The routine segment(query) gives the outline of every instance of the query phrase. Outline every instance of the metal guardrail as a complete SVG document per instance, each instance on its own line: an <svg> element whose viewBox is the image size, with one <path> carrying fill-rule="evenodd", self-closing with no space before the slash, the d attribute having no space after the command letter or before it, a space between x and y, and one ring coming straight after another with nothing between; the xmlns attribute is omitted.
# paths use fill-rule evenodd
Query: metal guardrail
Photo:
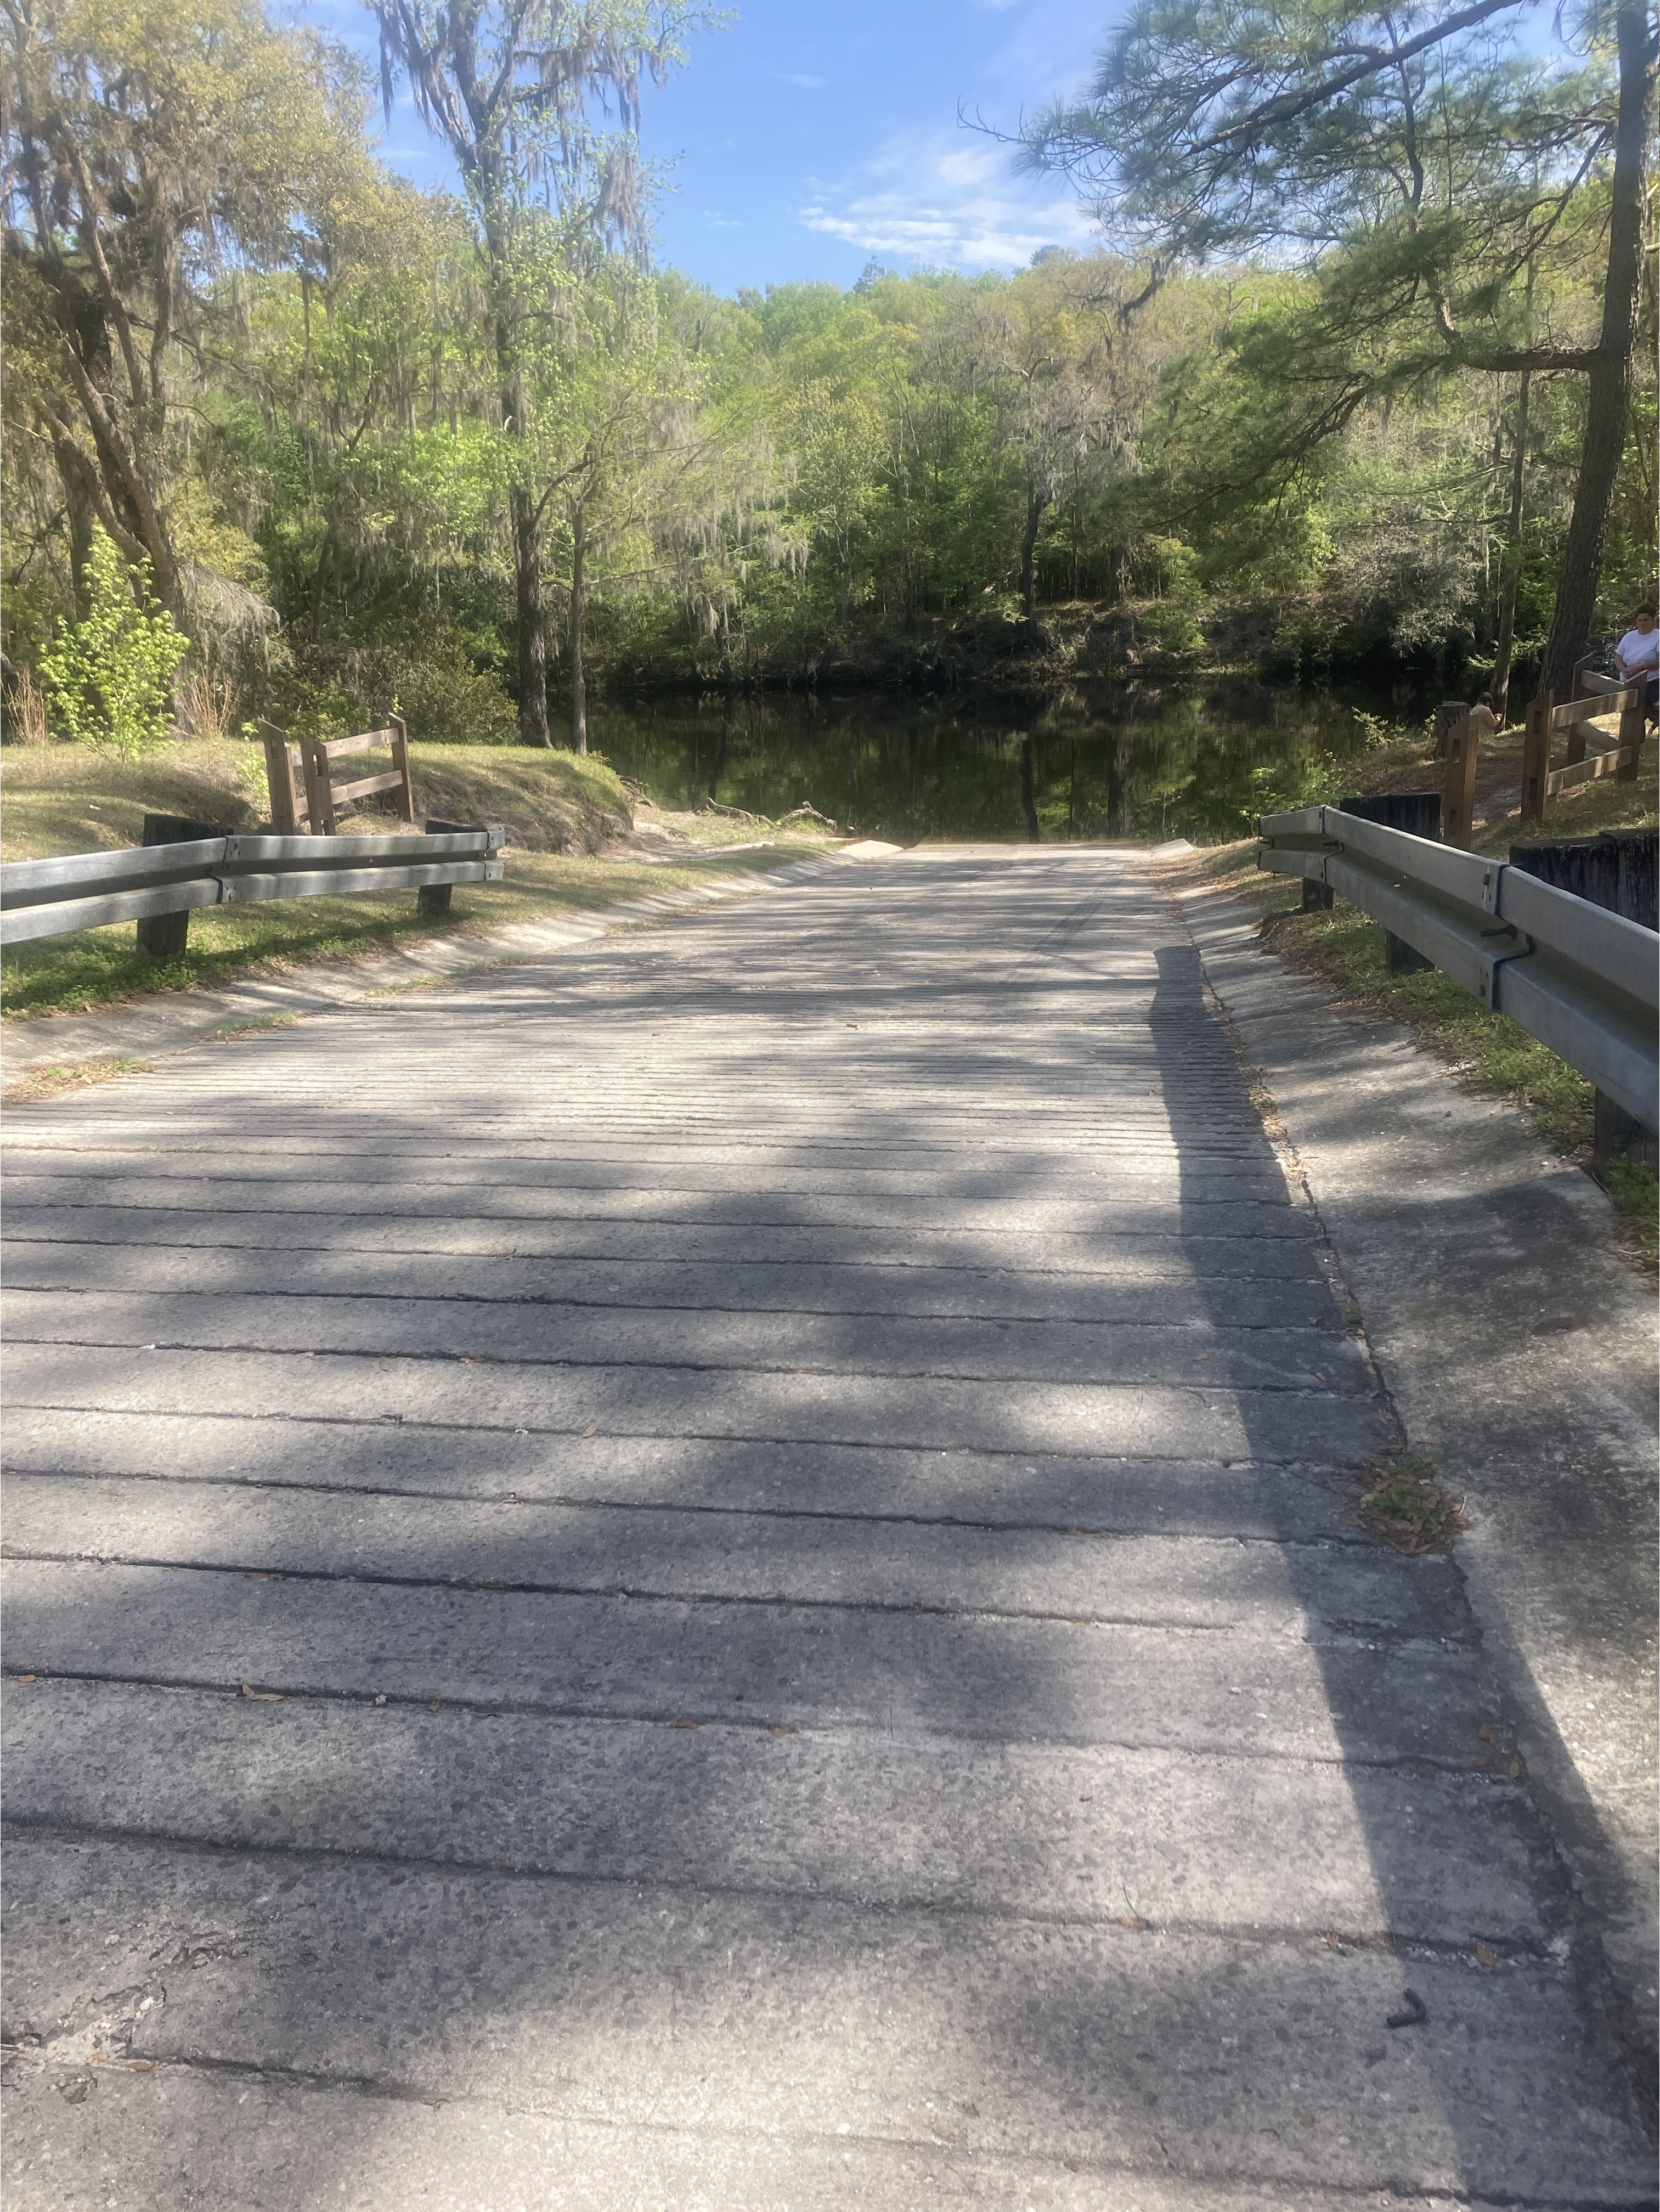
<svg viewBox="0 0 1660 2212"><path fill-rule="evenodd" d="M10 863L0 867L0 945L7 946L51 935L216 905L500 880L505 866L497 855L506 834L499 827L427 836L237 836Z"/></svg>
<svg viewBox="0 0 1660 2212"><path fill-rule="evenodd" d="M1660 934L1499 861L1366 822L1328 805L1261 818L1259 866L1268 871L1319 882L1359 907L1487 1006L1513 1018L1651 1131L1660 1123Z"/></svg>

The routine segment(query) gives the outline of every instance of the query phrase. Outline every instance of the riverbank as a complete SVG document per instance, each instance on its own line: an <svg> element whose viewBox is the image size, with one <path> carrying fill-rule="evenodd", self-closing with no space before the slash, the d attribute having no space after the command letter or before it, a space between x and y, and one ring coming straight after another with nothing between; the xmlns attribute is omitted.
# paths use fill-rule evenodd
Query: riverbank
<svg viewBox="0 0 1660 2212"><path fill-rule="evenodd" d="M1451 676L1437 653L1403 658L1384 630L1333 623L1330 609L1307 597L1131 597L1042 602L1029 619L1008 594L988 595L974 608L888 620L869 608L847 623L758 639L739 632L678 642L659 640L645 651L597 650L589 670L590 698L617 704L718 695L914 696L972 702L1082 681L1283 684L1310 680L1380 689L1477 693L1487 679L1474 668Z"/></svg>

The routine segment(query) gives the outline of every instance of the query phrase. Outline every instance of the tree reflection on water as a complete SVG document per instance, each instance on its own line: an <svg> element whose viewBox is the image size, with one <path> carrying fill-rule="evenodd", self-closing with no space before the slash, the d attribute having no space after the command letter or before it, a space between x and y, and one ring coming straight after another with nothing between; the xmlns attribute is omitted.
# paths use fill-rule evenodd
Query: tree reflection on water
<svg viewBox="0 0 1660 2212"><path fill-rule="evenodd" d="M1209 843L1249 835L1259 813L1340 795L1345 769L1385 734L1404 733L1423 718L1422 702L1352 688L1339 691L1229 679L1183 692L1102 687L958 704L875 698L725 699L610 707L595 720L599 750L666 807L694 807L708 799L773 818L806 802L848 828L903 842L924 839L1057 842L1187 837Z"/></svg>

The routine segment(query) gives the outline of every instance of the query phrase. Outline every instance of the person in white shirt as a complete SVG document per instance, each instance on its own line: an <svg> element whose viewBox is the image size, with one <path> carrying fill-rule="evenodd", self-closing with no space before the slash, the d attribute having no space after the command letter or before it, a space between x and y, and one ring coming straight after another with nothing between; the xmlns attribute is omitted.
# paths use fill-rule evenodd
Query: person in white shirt
<svg viewBox="0 0 1660 2212"><path fill-rule="evenodd" d="M1616 674L1621 681L1628 682L1640 676L1645 679L1645 708L1651 714L1660 696L1660 627L1657 627L1657 610L1651 603L1638 607L1634 617L1634 626L1620 639L1614 653Z"/></svg>

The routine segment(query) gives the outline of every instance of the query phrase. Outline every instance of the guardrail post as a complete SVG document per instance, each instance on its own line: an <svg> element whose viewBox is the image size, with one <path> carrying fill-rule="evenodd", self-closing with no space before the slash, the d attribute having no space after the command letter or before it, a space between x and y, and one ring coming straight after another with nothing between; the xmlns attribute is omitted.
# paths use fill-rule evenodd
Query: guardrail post
<svg viewBox="0 0 1660 2212"><path fill-rule="evenodd" d="M453 888L452 884L430 884L417 889L417 910L424 915L447 914L451 909ZM429 817L423 823L423 833L429 836L455 834L465 831L469 825Z"/></svg>
<svg viewBox="0 0 1660 2212"><path fill-rule="evenodd" d="M1433 963L1418 951L1404 939L1386 929L1386 969L1389 975L1394 977L1428 970L1433 968Z"/></svg>
<svg viewBox="0 0 1660 2212"><path fill-rule="evenodd" d="M466 824L429 817L423 824L423 833L427 836L466 834L482 828L494 837L491 851L496 850L504 840L505 833L498 825ZM453 884L426 884L417 889L417 911L424 915L441 915L451 912Z"/></svg>
<svg viewBox="0 0 1660 2212"><path fill-rule="evenodd" d="M185 910L142 918L136 925L137 951L155 959L179 957L186 950L190 911ZM149 847L222 837L232 834L221 825L207 824L190 817L147 811L143 817L142 845Z"/></svg>
<svg viewBox="0 0 1660 2212"><path fill-rule="evenodd" d="M1442 808L1442 839L1445 844L1468 850L1473 831L1473 813L1480 729L1472 711L1449 732L1446 770Z"/></svg>
<svg viewBox="0 0 1660 2212"><path fill-rule="evenodd" d="M1552 712L1554 702L1554 693L1542 690L1535 694L1527 710L1523 761L1521 818L1524 821L1542 821L1547 797L1552 732Z"/></svg>
<svg viewBox="0 0 1660 2212"><path fill-rule="evenodd" d="M1321 881L1305 877L1303 880L1301 909L1304 913L1327 911L1332 908L1335 895L1330 886Z"/></svg>

